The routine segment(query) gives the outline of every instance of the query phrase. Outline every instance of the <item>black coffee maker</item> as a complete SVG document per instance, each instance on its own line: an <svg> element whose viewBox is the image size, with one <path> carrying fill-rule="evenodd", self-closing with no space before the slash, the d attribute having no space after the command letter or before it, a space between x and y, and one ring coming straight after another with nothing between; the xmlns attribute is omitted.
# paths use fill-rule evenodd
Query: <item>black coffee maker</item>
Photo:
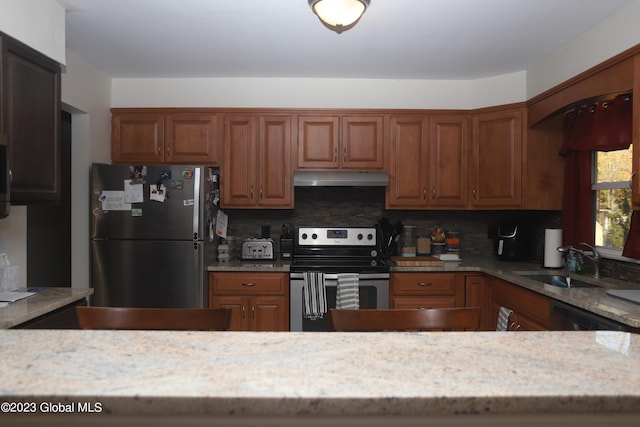
<svg viewBox="0 0 640 427"><path fill-rule="evenodd" d="M489 228L489 237L494 240L494 253L500 260L515 261L523 261L531 259L533 243L531 237L531 229L527 225L520 223L503 223Z"/></svg>

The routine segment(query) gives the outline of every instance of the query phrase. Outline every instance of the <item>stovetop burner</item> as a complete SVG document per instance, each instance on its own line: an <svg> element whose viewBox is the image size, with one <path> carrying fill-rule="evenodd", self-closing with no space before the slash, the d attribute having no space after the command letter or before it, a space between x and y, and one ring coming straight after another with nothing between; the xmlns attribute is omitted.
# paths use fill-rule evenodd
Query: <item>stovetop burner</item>
<svg viewBox="0 0 640 427"><path fill-rule="evenodd" d="M389 262L379 256L377 230L373 227L300 227L296 229L293 251L293 259L290 270L294 272L311 271L319 271L335 273L347 273L351 272L358 273L389 272Z"/></svg>

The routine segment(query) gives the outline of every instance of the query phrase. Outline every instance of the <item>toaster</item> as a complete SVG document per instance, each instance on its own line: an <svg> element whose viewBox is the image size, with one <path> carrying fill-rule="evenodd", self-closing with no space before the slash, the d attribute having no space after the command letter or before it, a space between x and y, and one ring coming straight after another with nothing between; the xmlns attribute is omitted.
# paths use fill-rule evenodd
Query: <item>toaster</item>
<svg viewBox="0 0 640 427"><path fill-rule="evenodd" d="M241 252L241 260L275 260L274 241L270 238L250 238L242 241Z"/></svg>

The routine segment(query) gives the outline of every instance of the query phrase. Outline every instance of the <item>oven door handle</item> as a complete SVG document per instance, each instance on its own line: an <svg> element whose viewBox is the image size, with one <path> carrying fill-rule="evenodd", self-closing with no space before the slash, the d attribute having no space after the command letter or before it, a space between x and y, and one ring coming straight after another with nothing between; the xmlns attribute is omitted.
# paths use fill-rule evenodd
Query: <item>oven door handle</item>
<svg viewBox="0 0 640 427"><path fill-rule="evenodd" d="M389 279L390 276L389 273L359 273L359 281L365 280L384 279ZM304 272L290 272L290 279L304 279ZM338 280L338 273L324 273L324 280Z"/></svg>

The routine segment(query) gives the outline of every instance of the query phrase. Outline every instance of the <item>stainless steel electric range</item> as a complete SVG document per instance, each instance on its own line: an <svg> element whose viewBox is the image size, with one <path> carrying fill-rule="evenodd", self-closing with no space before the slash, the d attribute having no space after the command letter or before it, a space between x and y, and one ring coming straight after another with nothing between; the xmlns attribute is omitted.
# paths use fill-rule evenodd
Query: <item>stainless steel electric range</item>
<svg viewBox="0 0 640 427"><path fill-rule="evenodd" d="M359 308L389 308L389 261L380 256L379 237L376 227L297 227L294 234L293 253L290 276L290 331L329 331L330 327L327 315L317 319L306 319L303 312L304 290L304 272L323 272L326 292L327 308L335 308L338 275L342 273L358 273L359 295Z"/></svg>

